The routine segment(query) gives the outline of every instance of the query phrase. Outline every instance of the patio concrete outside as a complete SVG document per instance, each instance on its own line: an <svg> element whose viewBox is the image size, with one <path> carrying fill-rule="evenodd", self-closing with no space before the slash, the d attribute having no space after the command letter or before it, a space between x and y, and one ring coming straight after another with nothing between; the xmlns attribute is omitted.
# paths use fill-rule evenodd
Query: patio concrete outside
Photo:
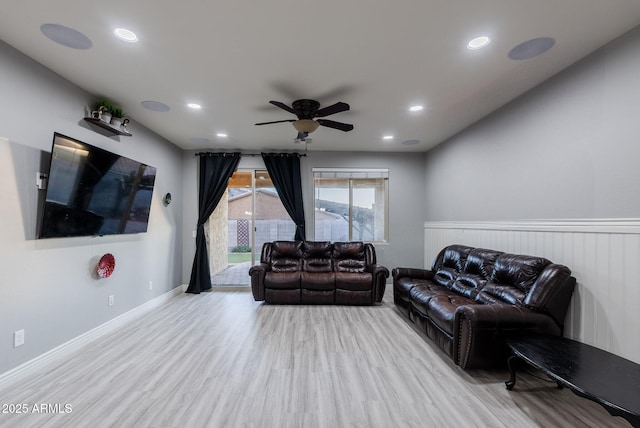
<svg viewBox="0 0 640 428"><path fill-rule="evenodd" d="M250 286L250 277L248 273L251 266L251 261L239 263L227 265L229 266L222 271L212 276L212 286L228 286L232 287L243 286Z"/></svg>

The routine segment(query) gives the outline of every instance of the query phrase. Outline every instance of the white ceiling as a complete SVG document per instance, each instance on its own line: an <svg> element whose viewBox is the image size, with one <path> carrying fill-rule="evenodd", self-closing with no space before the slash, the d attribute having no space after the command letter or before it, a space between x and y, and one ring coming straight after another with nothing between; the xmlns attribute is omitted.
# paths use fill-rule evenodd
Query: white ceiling
<svg viewBox="0 0 640 428"><path fill-rule="evenodd" d="M351 110L326 118L353 124L356 129L347 133L322 126L314 132L308 150L401 151L426 151L640 23L640 0L495 0L473 1L433 0L327 0L320 2L284 0L257 1L237 0L126 1L48 0L18 1L2 0L0 39L96 96L106 96L123 107L129 116L183 149L303 150L293 142L296 132L289 122L256 127L253 123L294 118L291 114L267 103L272 99L289 105L297 98L314 98L326 106L342 100L351 105ZM41 24L55 23L80 31L94 43L88 50L72 49L52 42L40 32ZM536 37L552 37L557 41L551 50L530 60L510 60L507 55L514 46ZM135 31L140 39L135 45L117 40L111 32L119 26ZM492 38L488 47L473 51L466 48L468 40L483 34ZM154 112L141 107L141 101L159 101L171 107L169 112ZM417 114L407 111L412 104L423 104L426 108ZM202 104L202 110L196 112L185 107L190 101ZM400 142L419 139L420 144L409 146ZM382 140L383 135L394 135L394 140ZM227 138L216 137L218 131L228 134ZM210 143L192 141L206 137Z"/></svg>

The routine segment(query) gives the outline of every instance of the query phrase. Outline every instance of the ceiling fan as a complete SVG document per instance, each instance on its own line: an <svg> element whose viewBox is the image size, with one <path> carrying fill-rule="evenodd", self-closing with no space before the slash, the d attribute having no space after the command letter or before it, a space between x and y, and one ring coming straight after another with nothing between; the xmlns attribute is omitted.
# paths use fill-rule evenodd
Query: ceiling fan
<svg viewBox="0 0 640 428"><path fill-rule="evenodd" d="M287 122L291 122L294 127L298 132L296 142L305 141L309 134L316 130L319 126L323 126L340 130L347 132L353 130L354 125L321 118L337 113L350 110L350 106L343 102L339 102L321 109L319 101L308 99L300 99L293 102L291 107L281 102L275 101L268 102L292 114L296 115L297 119L292 119L258 123L254 125L262 125Z"/></svg>

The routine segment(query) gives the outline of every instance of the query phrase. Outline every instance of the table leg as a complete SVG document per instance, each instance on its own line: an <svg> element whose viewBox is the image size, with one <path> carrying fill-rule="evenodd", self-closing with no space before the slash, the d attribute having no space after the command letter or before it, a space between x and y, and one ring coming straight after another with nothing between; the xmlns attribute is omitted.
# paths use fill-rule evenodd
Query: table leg
<svg viewBox="0 0 640 428"><path fill-rule="evenodd" d="M512 390L515 385L516 381L516 364L518 359L520 359L515 355L513 355L508 358L507 362L510 374L510 379L507 381L505 383L507 390Z"/></svg>

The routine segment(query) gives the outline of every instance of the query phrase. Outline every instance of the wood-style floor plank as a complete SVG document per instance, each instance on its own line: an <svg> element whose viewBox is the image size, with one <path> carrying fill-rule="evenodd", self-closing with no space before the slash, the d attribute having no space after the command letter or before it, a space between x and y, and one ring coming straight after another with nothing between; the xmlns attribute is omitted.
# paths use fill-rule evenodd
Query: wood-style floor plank
<svg viewBox="0 0 640 428"><path fill-rule="evenodd" d="M0 404L29 404L29 414L0 414L0 427L292 427L584 427L629 427L624 419L612 417L598 405L529 374L520 374L514 391L505 390L506 371L485 371L465 372L453 363L395 309L389 291L381 305L370 307L317 306L275 306L254 302L249 292L237 291L196 294L184 294L176 297L158 309L89 344L63 361L58 361L10 389L0 392ZM32 413L32 406L43 404L71 405L71 413Z"/></svg>

